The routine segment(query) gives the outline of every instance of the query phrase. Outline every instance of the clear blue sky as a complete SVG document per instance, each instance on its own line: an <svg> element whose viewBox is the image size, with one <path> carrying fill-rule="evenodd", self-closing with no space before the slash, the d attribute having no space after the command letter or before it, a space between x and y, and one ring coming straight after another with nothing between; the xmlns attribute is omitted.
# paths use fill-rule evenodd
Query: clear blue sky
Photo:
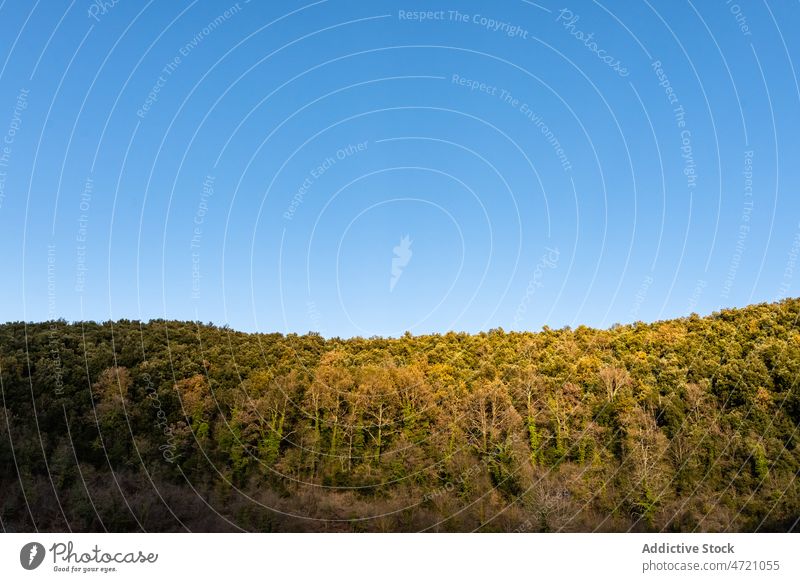
<svg viewBox="0 0 800 582"><path fill-rule="evenodd" d="M8 2L0 4L0 243L3 253L0 320L159 318L211 321L239 329L347 336L572 326L661 319L797 295L800 287L800 147L799 6L797 2L526 2L321 1L317 2Z"/></svg>

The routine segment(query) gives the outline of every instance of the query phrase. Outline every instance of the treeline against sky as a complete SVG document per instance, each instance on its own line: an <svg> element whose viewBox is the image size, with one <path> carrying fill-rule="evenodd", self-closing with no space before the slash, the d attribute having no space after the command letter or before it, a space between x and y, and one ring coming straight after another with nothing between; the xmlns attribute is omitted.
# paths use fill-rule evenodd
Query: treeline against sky
<svg viewBox="0 0 800 582"><path fill-rule="evenodd" d="M211 325L173 321L85 323L10 323L0 326L0 492L0 519L4 531L693 531L789 531L799 529L800 413L800 299L701 316L598 330L584 327L528 333L489 332L384 338L325 339L318 335L247 334Z"/></svg>

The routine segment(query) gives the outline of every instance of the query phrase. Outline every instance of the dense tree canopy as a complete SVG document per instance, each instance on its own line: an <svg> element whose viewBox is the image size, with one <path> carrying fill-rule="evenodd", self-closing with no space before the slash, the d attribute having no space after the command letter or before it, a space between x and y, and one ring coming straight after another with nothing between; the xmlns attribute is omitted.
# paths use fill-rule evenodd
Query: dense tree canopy
<svg viewBox="0 0 800 582"><path fill-rule="evenodd" d="M325 339L318 335L247 334L200 323L153 321L11 323L0 325L0 521L6 531L239 531L763 531L797 530L800 513L800 434L800 299L697 317L597 330L584 327L528 333L486 332L386 338Z"/></svg>

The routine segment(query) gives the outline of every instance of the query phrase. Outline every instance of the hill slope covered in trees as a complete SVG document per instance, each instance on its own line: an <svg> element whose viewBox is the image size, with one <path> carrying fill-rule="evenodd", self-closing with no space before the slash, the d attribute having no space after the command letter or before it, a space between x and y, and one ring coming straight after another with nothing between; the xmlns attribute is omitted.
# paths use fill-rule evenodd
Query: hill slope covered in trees
<svg viewBox="0 0 800 582"><path fill-rule="evenodd" d="M393 339L324 339L318 335L245 334L214 326L161 320L148 322L4 324L0 326L0 520L5 531L239 531L796 531L800 509L798 426L800 422L800 299L700 316L597 330L584 327L528 333L447 334Z"/></svg>

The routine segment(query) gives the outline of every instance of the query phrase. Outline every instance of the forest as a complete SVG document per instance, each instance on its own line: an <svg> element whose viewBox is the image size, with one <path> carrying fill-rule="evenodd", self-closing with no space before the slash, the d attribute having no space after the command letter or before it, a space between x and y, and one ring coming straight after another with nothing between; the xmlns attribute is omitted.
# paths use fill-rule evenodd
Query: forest
<svg viewBox="0 0 800 582"><path fill-rule="evenodd" d="M451 333L393 338L324 338L318 334L243 333L210 324L161 320L140 321L9 323L0 325L0 525L4 531L30 531L495 532L588 532L797 531L800 514L800 385L800 299L651 323L520 332Z"/></svg>

